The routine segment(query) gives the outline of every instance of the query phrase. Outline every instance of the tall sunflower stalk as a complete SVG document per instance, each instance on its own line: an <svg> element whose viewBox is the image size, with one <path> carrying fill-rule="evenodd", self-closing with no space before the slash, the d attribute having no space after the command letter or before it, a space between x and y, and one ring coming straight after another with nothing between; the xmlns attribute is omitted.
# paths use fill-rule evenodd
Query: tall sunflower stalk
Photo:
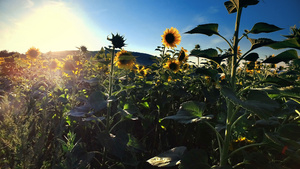
<svg viewBox="0 0 300 169"><path fill-rule="evenodd" d="M240 55L239 50L239 42L243 37L247 37L249 31L244 34L239 38L240 25L242 10L250 5L256 5L260 0L250 0L246 1L238 0L232 0L224 2L224 4L229 14L236 13L235 27L234 31L233 40L234 41L230 42L225 38L219 34L218 29L218 24L208 24L200 25L190 31L185 33L193 34L197 33L198 34L204 34L209 36L216 35L220 37L229 45L231 53L228 59L229 60L228 64L228 68L226 72L224 72L229 85L228 87L235 93L237 92L236 85L236 75L237 69L239 62L249 51L245 53L242 57L237 57ZM233 154L229 154L229 149L232 138L233 128L239 118L235 121L235 115L238 109L231 100L227 97L225 97L226 104L227 106L226 125L225 129L224 138L216 131L217 137L219 141L220 161L219 166L224 167L228 165L228 159Z"/></svg>
<svg viewBox="0 0 300 169"><path fill-rule="evenodd" d="M220 165L223 166L227 165L228 161L228 155L230 143L232 139L231 137L232 133L231 128L232 130L233 119L236 112L234 109L234 104L227 98L226 97L227 111L226 126L225 133L225 137L220 157ZM236 64L237 60L238 48L239 38L238 40L239 33L240 23L242 11L242 8L237 8L237 12L235 26L235 30L233 38L233 56L231 56L231 66L229 67L230 75L229 77L230 81L230 85L235 92L236 86L236 74L237 66Z"/></svg>
<svg viewBox="0 0 300 169"><path fill-rule="evenodd" d="M112 39L108 38L106 39L112 42L112 47L113 47L112 51L111 60L111 64L109 78L109 82L108 97L109 101L111 99L113 88L113 81L114 65L115 53L115 49L117 48L121 49L125 45L124 41L125 43L124 37L117 34L116 35L112 34ZM111 106L111 101L108 102L108 107L106 121L106 130L109 131L109 125L110 127L109 121L110 123Z"/></svg>

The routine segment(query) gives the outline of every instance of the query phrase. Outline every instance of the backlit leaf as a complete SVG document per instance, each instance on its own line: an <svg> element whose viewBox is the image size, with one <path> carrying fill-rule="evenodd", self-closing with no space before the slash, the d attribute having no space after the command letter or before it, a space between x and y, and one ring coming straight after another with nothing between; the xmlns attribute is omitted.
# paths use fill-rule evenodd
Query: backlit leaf
<svg viewBox="0 0 300 169"><path fill-rule="evenodd" d="M261 118L265 118L265 119L273 115L271 114L275 112L280 108L279 103L278 103L270 98L268 96L265 92L256 90L253 90L249 91L248 96L245 101L243 101L239 98L236 95L232 89L226 87L222 87L221 90L222 95L228 99L235 104L241 106L247 110L252 112L256 114Z"/></svg>
<svg viewBox="0 0 300 169"><path fill-rule="evenodd" d="M209 49L201 50L192 50L190 55L196 56L199 57L218 57L218 51L216 49L210 48Z"/></svg>
<svg viewBox="0 0 300 169"><path fill-rule="evenodd" d="M211 115L204 116L202 115L204 111L205 107L205 103L201 102L193 101L189 101L182 103L180 108L176 115L164 117L163 120L169 119L177 121L180 123L185 123L185 124L189 123L198 122L204 120L208 120L213 118L213 116Z"/></svg>
<svg viewBox="0 0 300 169"><path fill-rule="evenodd" d="M99 91L97 91L93 93L89 96L88 101L91 106L91 109L92 107L95 111L96 112L100 111L106 108L107 106L107 101L103 98L105 97L104 94Z"/></svg>
<svg viewBox="0 0 300 169"><path fill-rule="evenodd" d="M270 39L266 38L253 39L249 38L248 39L251 43L252 47L251 45L251 50L253 50L257 48L270 45L275 43L277 42Z"/></svg>
<svg viewBox="0 0 300 169"><path fill-rule="evenodd" d="M276 63L283 62L287 63L292 60L294 59L298 59L298 54L296 50L292 49L285 51L279 54L274 57L270 57L263 61L263 63Z"/></svg>
<svg viewBox="0 0 300 169"><path fill-rule="evenodd" d="M224 4L229 14L231 14L237 12L235 5L230 1L226 1Z"/></svg>
<svg viewBox="0 0 300 169"><path fill-rule="evenodd" d="M187 32L184 33L193 34L204 34L208 36L210 36L214 34L218 34L218 24L213 23L211 24L207 24L199 25L195 28Z"/></svg>
<svg viewBox="0 0 300 169"><path fill-rule="evenodd" d="M292 82L282 78L275 76L267 76L267 78L261 82L266 83L272 84L282 87L284 87L289 86L294 84Z"/></svg>
<svg viewBox="0 0 300 169"><path fill-rule="evenodd" d="M225 54L220 56L218 55L218 51L216 49L210 48L208 49L202 50L196 49L192 50L190 55L189 56L201 57L209 59L214 61L218 63L221 63L223 59L227 58L228 57L232 55Z"/></svg>
<svg viewBox="0 0 300 169"><path fill-rule="evenodd" d="M256 53L251 53L247 55L244 59L245 60L255 62L259 57L260 56Z"/></svg>
<svg viewBox="0 0 300 169"><path fill-rule="evenodd" d="M168 167L175 166L181 163L180 162L180 161L186 149L186 147L184 146L179 146L181 147L176 147L169 150L154 157L146 161L150 164L154 166L161 167Z"/></svg>
<svg viewBox="0 0 300 169"><path fill-rule="evenodd" d="M291 38L293 39L288 39L283 41L275 42L277 43L273 43L266 45L274 49L292 48L299 49L300 49L300 44L298 42L295 38Z"/></svg>
<svg viewBox="0 0 300 169"><path fill-rule="evenodd" d="M259 3L259 0L232 0L230 1L234 1L236 5L240 8L244 7L245 8L250 5L255 5Z"/></svg>
<svg viewBox="0 0 300 169"><path fill-rule="evenodd" d="M280 28L274 25L269 24L262 22L258 22L260 23L256 23L252 28L249 33L256 34L263 33L267 33L274 32L280 30L282 30L282 28Z"/></svg>

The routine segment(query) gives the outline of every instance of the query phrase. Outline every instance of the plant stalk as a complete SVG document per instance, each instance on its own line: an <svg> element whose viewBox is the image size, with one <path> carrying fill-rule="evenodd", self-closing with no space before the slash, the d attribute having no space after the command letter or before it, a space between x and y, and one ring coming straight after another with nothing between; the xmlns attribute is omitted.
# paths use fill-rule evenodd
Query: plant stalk
<svg viewBox="0 0 300 169"><path fill-rule="evenodd" d="M234 104L228 99L226 99L227 107L227 117L226 122L225 139L224 139L222 152L220 156L220 166L223 167L227 165L229 156L228 157L230 143L232 139L231 137L232 133L231 134L232 124L232 118L235 113L234 112ZM236 64L237 60L238 40L239 42L238 36L239 32L240 22L241 17L242 9L237 6L237 13L235 26L235 30L233 40L233 55L231 59L230 76L230 83L233 90L235 91L236 85L236 70L237 66Z"/></svg>

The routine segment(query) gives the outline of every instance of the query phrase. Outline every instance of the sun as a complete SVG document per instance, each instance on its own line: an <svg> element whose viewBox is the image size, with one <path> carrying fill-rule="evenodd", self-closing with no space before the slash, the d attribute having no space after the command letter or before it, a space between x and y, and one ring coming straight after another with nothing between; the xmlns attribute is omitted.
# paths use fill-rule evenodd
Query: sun
<svg viewBox="0 0 300 169"><path fill-rule="evenodd" d="M84 22L83 17L76 15L72 9L67 7L65 3L59 2L52 2L40 7L38 7L32 12L21 20L16 22L14 32L12 36L10 41L12 46L14 46L14 49L27 50L31 46L35 46L39 48L42 52L55 51L68 50L72 50L76 48L76 46L83 45L82 43L86 42L87 38L90 42L91 39L88 37L93 37L91 32Z"/></svg>

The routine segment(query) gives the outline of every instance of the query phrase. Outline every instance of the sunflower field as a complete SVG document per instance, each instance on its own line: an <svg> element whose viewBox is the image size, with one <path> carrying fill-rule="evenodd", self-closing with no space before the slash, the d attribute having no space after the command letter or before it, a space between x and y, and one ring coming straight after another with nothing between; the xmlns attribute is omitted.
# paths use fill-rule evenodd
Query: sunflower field
<svg viewBox="0 0 300 169"><path fill-rule="evenodd" d="M204 36L218 36L228 44L228 49L212 48L202 49L196 44L194 50L188 51L184 48L176 49L181 41L181 35L175 27L168 28L161 34L162 44L155 49L161 54L153 59L153 63L149 65L138 64L136 56L126 50L125 37L119 34L112 34L106 39L111 42L111 46L105 47L94 56L89 56L89 52L85 46L80 46L75 54L66 56L40 52L36 47L29 48L26 54L1 52L0 69L0 168L28 169L37 168L77 169L86 168L135 169L168 168L191 169L251 169L255 168L270 169L299 169L300 163L300 59L297 52L300 48L300 28L291 27L291 33L282 41L276 41L266 38L252 39L252 34L269 33L282 29L277 26L262 22L257 23L240 35L239 26L243 8L258 4L257 0L240 1L231 0L224 3L228 13L236 16L235 30L232 40L228 40L219 33L218 24L212 23L199 25L186 33ZM273 49L286 49L280 53L263 59L254 50L263 47L269 47ZM245 37L251 42L251 48L247 51L240 51L239 41ZM190 61L192 57L199 61L196 63Z"/></svg>

